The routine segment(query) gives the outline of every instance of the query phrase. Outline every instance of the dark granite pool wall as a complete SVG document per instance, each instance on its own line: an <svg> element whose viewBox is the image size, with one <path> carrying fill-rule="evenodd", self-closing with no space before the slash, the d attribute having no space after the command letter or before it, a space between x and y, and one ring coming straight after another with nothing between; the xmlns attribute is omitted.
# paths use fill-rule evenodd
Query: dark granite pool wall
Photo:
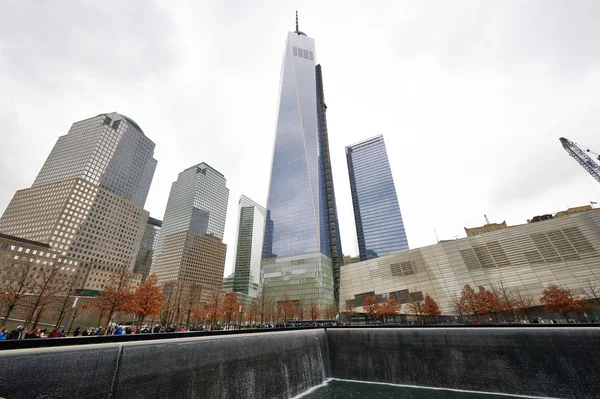
<svg viewBox="0 0 600 399"><path fill-rule="evenodd" d="M206 337L49 348L12 350L0 352L0 397L13 399L26 398L227 398L290 398L322 382L330 372L326 333L323 329Z"/></svg>
<svg viewBox="0 0 600 399"><path fill-rule="evenodd" d="M566 398L599 398L600 392L600 328L550 328L483 328L387 329L328 329L327 334L331 366L331 377L337 378L431 387L436 387L527 395Z"/></svg>
<svg viewBox="0 0 600 399"><path fill-rule="evenodd" d="M566 398L600 398L600 328L582 327L544 328L455 328L337 328L249 333L166 339L162 336L153 336L154 340L11 350L0 351L0 397L12 399L59 398L290 398L330 377L411 385ZM34 344L61 344L69 341L49 340L35 340Z"/></svg>

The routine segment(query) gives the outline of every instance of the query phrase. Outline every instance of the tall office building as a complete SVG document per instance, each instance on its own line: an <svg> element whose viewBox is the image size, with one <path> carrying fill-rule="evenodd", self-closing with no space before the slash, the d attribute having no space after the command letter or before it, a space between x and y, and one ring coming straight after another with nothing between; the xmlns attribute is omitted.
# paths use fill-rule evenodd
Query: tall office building
<svg viewBox="0 0 600 399"><path fill-rule="evenodd" d="M151 272L157 275L159 283L178 281L183 283L201 285L203 298L207 299L211 290L220 289L222 285L226 250L226 246L222 241L224 232L229 192L224 175L205 163L200 163L181 172L172 186L155 251Z"/></svg>
<svg viewBox="0 0 600 399"><path fill-rule="evenodd" d="M147 221L134 269L134 273L137 273L141 275L141 281L143 282L146 280L150 273L154 251L160 230L162 225L162 221L148 216L148 221Z"/></svg>
<svg viewBox="0 0 600 399"><path fill-rule="evenodd" d="M233 285L232 290L236 292L241 299L246 303L252 298L256 297L260 287L260 270L263 244L266 209L244 195L239 199L238 219L234 268Z"/></svg>
<svg viewBox="0 0 600 399"><path fill-rule="evenodd" d="M343 261L330 160L321 67L315 64L316 57L314 40L299 30L296 18L296 31L288 33L281 72L280 91L275 141L267 207L267 216L263 250L262 277L266 293L276 301L287 295L295 301L313 302L322 307L332 304L337 297L339 268Z"/></svg>
<svg viewBox="0 0 600 399"><path fill-rule="evenodd" d="M60 137L31 187L17 192L0 220L0 232L50 245L58 253L78 260L86 271L84 288L100 290L110 276L125 269L133 270L148 214L143 208L157 163L153 156L155 145L132 119L116 113L110 113L96 116L73 124L67 135Z"/></svg>
<svg viewBox="0 0 600 399"><path fill-rule="evenodd" d="M408 243L401 214L384 140L382 134L346 147L346 153L357 235L360 259L362 261L389 254L394 254L408 249Z"/></svg>

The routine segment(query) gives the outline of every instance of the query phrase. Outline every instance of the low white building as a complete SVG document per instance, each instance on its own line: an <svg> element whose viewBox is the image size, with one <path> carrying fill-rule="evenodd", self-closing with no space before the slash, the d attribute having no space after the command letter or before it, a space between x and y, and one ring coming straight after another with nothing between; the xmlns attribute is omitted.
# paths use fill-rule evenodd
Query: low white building
<svg viewBox="0 0 600 399"><path fill-rule="evenodd" d="M585 286L590 283L600 285L600 217L595 209L587 212L521 225L462 239L443 241L433 245L343 266L341 270L341 284L340 303L361 312L364 298L370 294L382 298L393 294L400 303L406 303L415 298L420 298L428 294L437 301L443 314L457 314L453 299L458 298L465 283L474 287L481 285L488 289L502 281L515 292L519 292L524 297L530 297L538 305L543 290L552 283L570 289L573 294L585 297Z"/></svg>

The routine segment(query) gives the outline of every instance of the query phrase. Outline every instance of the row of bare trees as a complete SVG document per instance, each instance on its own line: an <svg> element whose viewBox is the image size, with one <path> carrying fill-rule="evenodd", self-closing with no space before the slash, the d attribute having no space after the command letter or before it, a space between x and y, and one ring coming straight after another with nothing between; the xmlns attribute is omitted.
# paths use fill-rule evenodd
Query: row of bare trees
<svg viewBox="0 0 600 399"><path fill-rule="evenodd" d="M56 312L56 325L62 324L73 304L75 294L83 277L68 265L58 262L52 265L41 264L28 261L11 264L13 276L9 281L0 285L0 308L3 318L0 325L0 329L6 324L10 316L18 310L25 315L24 327L28 328L31 324L32 330L36 328L43 314L52 311Z"/></svg>
<svg viewBox="0 0 600 399"><path fill-rule="evenodd" d="M330 320L335 319L337 312L333 304L329 305L324 308L320 308L317 303L300 299L295 301L285 296L276 301L270 298L266 295L264 290L260 290L256 298L251 300L248 306L246 317L246 321L251 325L264 325L268 323L282 323L285 327L289 321L297 321L301 322L310 321L314 324L323 319Z"/></svg>

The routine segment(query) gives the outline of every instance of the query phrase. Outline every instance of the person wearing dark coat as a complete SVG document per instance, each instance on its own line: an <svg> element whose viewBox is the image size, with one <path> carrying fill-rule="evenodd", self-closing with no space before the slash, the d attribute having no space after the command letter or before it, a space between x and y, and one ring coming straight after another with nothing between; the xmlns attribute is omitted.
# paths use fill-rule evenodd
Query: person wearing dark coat
<svg viewBox="0 0 600 399"><path fill-rule="evenodd" d="M12 339L20 339L22 334L23 334L24 327L22 326L18 326L17 329L13 330L9 333L7 335L5 339L7 340Z"/></svg>
<svg viewBox="0 0 600 399"><path fill-rule="evenodd" d="M79 328L78 326L74 332L73 331L73 336L75 337L79 336L79 335L81 332L80 326Z"/></svg>

